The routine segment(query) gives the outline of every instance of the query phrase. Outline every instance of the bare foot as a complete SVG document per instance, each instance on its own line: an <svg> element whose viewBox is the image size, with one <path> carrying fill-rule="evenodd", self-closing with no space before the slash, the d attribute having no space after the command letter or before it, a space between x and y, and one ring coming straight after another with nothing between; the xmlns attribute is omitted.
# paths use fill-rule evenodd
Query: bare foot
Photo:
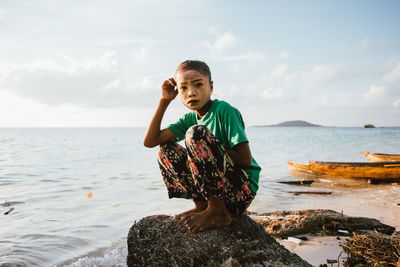
<svg viewBox="0 0 400 267"><path fill-rule="evenodd" d="M208 204L208 203L204 201L195 201L195 206L194 208L179 214L175 215L175 219L183 221L183 218L186 216L190 214L204 211L207 208Z"/></svg>
<svg viewBox="0 0 400 267"><path fill-rule="evenodd" d="M192 213L185 216L181 219L185 224L191 232L196 232L221 226L229 225L232 221L232 217L228 214L230 213L217 211L208 208L201 212Z"/></svg>

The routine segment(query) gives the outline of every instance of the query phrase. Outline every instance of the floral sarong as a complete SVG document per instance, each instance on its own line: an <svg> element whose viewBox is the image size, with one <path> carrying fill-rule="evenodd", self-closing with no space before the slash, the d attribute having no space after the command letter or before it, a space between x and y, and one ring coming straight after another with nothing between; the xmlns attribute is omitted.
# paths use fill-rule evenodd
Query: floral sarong
<svg viewBox="0 0 400 267"><path fill-rule="evenodd" d="M185 138L186 149L177 143L170 141L160 146L158 154L158 161L162 176L167 188L169 197L192 199L196 201L207 201L208 196L211 194L217 198L223 200L229 213L235 216L244 212L251 203L255 196L250 189L248 175L239 165L234 163L222 145L215 137L206 126L198 125L194 125L187 130Z"/></svg>

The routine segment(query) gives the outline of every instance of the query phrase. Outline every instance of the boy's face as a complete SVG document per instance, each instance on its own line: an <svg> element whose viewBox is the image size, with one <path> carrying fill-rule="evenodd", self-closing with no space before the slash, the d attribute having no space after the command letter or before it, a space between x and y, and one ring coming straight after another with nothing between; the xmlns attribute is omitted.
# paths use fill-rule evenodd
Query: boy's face
<svg viewBox="0 0 400 267"><path fill-rule="evenodd" d="M199 110L203 107L209 102L213 89L213 82L209 82L209 77L195 70L190 70L182 71L178 70L175 75L175 78L178 89L179 97L180 95L181 100L185 106L192 110Z"/></svg>

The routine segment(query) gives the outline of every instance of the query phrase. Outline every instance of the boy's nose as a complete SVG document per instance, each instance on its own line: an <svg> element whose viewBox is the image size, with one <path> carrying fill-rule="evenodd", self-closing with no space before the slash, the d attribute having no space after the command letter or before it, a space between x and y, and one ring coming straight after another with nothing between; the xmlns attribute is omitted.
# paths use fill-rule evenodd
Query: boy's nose
<svg viewBox="0 0 400 267"><path fill-rule="evenodd" d="M189 87L188 94L190 96L195 96L196 95L196 91L195 88L191 87Z"/></svg>

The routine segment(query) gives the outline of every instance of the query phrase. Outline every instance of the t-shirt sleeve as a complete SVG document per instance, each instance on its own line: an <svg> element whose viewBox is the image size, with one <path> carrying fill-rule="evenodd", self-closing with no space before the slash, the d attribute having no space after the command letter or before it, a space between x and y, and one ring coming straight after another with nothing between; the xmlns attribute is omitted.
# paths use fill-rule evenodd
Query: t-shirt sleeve
<svg viewBox="0 0 400 267"><path fill-rule="evenodd" d="M245 125L242 117L239 111L235 108L229 105L224 109L223 116L225 121L224 126L225 124L225 131L228 143L229 143L229 147L231 148L240 143L244 142L248 142L248 139L245 133Z"/></svg>
<svg viewBox="0 0 400 267"><path fill-rule="evenodd" d="M174 123L169 125L167 128L172 131L175 135L176 137L176 141L180 141L184 139L185 137L186 131L193 125L190 114L188 113L181 117L178 121Z"/></svg>

